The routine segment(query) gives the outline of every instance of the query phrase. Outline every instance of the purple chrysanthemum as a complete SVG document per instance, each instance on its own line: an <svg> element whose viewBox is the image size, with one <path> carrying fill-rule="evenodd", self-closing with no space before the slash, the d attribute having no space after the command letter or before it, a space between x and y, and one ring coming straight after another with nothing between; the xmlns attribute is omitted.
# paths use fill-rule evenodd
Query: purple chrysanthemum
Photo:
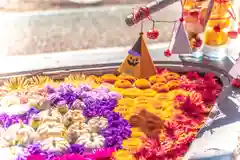
<svg viewBox="0 0 240 160"><path fill-rule="evenodd" d="M20 119L21 120L23 120L21 121L25 124L28 124L30 119L31 119L32 116L39 113L39 110L33 107L34 108L31 108L26 112L24 114L14 115L1 114L0 117L0 121L3 126L3 127L7 128L13 124L18 123Z"/></svg>
<svg viewBox="0 0 240 160"><path fill-rule="evenodd" d="M102 116L108 119L108 127L102 130L102 134L105 138L105 147L115 147L120 148L123 140L129 137L131 133L130 126L128 121L124 120L119 113L115 113L113 110L117 105L118 100L121 98L121 95L116 92L110 92L109 89L102 87L93 90L90 86L86 85L81 85L76 88L70 85L62 85L56 89L54 93L49 94L49 100L54 104L63 103L63 102L68 104L70 109L72 105L77 99L83 103L82 107L84 116L87 118L90 118L98 116Z"/></svg>
<svg viewBox="0 0 240 160"><path fill-rule="evenodd" d="M72 154L83 154L84 152L84 147L81 145L77 144L73 144L68 148L67 153Z"/></svg>

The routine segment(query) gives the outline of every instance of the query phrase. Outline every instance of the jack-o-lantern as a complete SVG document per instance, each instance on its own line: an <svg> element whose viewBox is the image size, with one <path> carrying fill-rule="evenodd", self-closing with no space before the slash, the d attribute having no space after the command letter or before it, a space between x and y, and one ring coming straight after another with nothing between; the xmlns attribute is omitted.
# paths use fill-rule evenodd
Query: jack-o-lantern
<svg viewBox="0 0 240 160"><path fill-rule="evenodd" d="M134 45L131 50L128 51L129 54L128 55L123 62L118 70L120 73L125 74L138 78L147 78L151 76L156 74L156 69L153 63L152 59L146 46L145 42L143 38L143 32L140 32L139 37L135 44Z"/></svg>
<svg viewBox="0 0 240 160"><path fill-rule="evenodd" d="M140 75L140 53L137 52L133 50L131 50L127 53L129 53L125 60L120 67L119 71L128 75L131 75L135 77L139 77L137 76Z"/></svg>

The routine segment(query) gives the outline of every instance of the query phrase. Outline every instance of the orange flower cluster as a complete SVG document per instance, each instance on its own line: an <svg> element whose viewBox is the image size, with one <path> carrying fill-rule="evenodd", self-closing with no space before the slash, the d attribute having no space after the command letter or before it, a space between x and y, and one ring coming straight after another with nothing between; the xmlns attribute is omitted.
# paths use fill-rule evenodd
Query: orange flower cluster
<svg viewBox="0 0 240 160"><path fill-rule="evenodd" d="M150 78L148 80L151 84L151 89L155 90L157 93L154 97L162 102L173 101L174 113L169 119L161 119L161 116L156 113L158 118L152 118L151 114L154 114L154 111L150 113L143 109L131 117L129 118L129 122L135 129L137 126L144 135L141 139L141 143L137 143L134 150L129 151L124 145L125 152L129 152L134 156L134 160L176 160L181 159L188 149L189 146L195 137L205 121L210 111L211 107L221 90L221 86L214 74L208 73L201 75L196 72L189 72L183 75L181 75L165 70L161 70L157 75ZM161 108L161 104L155 104L154 108L158 107ZM134 104L134 103L129 106L129 111ZM150 117L150 122L148 122L146 117ZM174 93L169 97L168 92ZM123 159L115 157L116 160L121 160ZM131 81L132 85L136 81ZM146 86L144 81L143 86ZM154 127L150 126L154 124ZM123 150L119 151L123 153ZM170 105L171 103L166 103Z"/></svg>

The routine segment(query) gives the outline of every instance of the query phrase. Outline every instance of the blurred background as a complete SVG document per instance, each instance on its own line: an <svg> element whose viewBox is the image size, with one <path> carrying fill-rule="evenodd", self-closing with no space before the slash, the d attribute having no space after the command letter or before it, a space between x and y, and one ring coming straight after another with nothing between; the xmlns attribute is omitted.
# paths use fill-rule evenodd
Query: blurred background
<svg viewBox="0 0 240 160"><path fill-rule="evenodd" d="M138 37L138 33L140 30L140 25L136 25L131 27L127 26L125 22L125 17L132 12L133 8L143 6L152 0L1 0L0 5L0 45L0 55L23 55L70 51L83 50L87 49L126 46L132 46ZM174 20L179 18L181 10L180 2L177 2L154 14L153 17L158 20ZM152 43L157 44L170 41L171 36L172 34L173 24L169 23L161 23L156 26L159 30L159 38L155 40L149 40L146 38L147 43ZM144 23L144 30L147 31L153 26L147 19Z"/></svg>

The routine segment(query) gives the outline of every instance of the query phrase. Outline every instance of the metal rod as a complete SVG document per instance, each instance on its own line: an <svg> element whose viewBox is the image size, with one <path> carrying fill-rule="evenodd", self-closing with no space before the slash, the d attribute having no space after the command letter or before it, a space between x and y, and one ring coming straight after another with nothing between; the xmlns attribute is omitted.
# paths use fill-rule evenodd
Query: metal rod
<svg viewBox="0 0 240 160"><path fill-rule="evenodd" d="M174 3L180 0L156 0L146 5L147 8L149 8L150 14L154 13ZM141 16L137 19L133 20L133 15L131 14L127 16L125 20L127 25L130 26L131 26L146 18L147 18L147 17L144 12L139 11Z"/></svg>

